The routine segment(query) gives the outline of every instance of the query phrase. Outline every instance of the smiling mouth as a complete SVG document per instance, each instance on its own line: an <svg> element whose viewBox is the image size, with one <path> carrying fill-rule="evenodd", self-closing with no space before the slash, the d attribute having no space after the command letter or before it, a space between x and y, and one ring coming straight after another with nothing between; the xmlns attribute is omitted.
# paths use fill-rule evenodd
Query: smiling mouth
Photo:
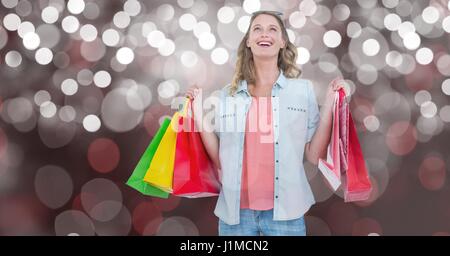
<svg viewBox="0 0 450 256"><path fill-rule="evenodd" d="M257 45L262 47L266 47L264 48L272 46L272 43L270 42L266 42L262 41L264 42L258 42Z"/></svg>

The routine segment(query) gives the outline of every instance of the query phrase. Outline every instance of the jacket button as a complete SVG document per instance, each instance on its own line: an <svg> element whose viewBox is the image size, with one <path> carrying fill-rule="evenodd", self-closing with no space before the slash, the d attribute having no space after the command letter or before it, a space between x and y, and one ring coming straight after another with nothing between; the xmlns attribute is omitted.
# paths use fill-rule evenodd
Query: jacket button
<svg viewBox="0 0 450 256"><path fill-rule="evenodd" d="M280 178L276 177L276 181L277 180Z"/></svg>
<svg viewBox="0 0 450 256"><path fill-rule="evenodd" d="M278 199L278 196L275 196L276 199Z"/></svg>
<svg viewBox="0 0 450 256"><path fill-rule="evenodd" d="M276 164L277 163L280 161L276 160Z"/></svg>

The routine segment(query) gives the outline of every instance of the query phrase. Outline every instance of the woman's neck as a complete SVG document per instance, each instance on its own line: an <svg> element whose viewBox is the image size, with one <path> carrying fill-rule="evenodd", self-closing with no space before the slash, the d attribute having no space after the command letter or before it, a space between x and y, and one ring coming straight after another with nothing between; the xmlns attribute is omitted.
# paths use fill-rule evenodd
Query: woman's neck
<svg viewBox="0 0 450 256"><path fill-rule="evenodd" d="M267 86L273 87L272 86L276 81L278 79L279 73L280 72L277 63L277 59L274 59L270 60L255 60L254 63L256 76L255 79L255 86L259 87L262 86L264 87Z"/></svg>

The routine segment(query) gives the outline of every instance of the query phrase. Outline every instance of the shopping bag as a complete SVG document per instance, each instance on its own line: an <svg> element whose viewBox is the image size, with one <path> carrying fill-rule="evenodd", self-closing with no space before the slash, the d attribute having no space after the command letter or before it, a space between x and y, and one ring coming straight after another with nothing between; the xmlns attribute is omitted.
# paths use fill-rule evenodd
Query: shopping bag
<svg viewBox="0 0 450 256"><path fill-rule="evenodd" d="M354 123L345 96L344 90L340 89L335 95L335 101L333 107L333 119L331 140L327 150L327 161L319 159L318 167L335 192L343 183L344 197L345 202L367 200L370 195L372 188L365 163ZM336 78L332 83L337 82Z"/></svg>
<svg viewBox="0 0 450 256"><path fill-rule="evenodd" d="M163 137L155 153L155 155L145 176L144 181L168 193L172 193L172 188L173 172L175 153L177 132L180 115L185 115L186 111L187 103L190 99L186 98L185 102L181 111L176 111L171 120L170 124Z"/></svg>
<svg viewBox="0 0 450 256"><path fill-rule="evenodd" d="M190 100L188 104L191 114L179 117L179 132L177 133L175 158L173 176L173 194L179 196L193 198L215 196L219 194L220 186L217 173L214 166L207 153L202 141L200 133L194 129L194 118L192 108L192 103Z"/></svg>
<svg viewBox="0 0 450 256"><path fill-rule="evenodd" d="M163 122L151 141L138 163L133 172L126 183L129 186L146 195L164 198L168 198L169 195L170 194L153 186L143 180L162 138L168 127L170 123L170 118L165 118Z"/></svg>

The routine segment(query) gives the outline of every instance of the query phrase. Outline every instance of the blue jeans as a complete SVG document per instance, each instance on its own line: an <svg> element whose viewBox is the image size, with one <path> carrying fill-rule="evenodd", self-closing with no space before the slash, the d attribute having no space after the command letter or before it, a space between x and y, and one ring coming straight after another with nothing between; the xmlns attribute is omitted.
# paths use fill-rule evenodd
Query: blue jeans
<svg viewBox="0 0 450 256"><path fill-rule="evenodd" d="M257 236L261 235L268 236L306 236L306 231L304 217L292 220L280 221L273 221L273 210L262 211L247 209L240 209L240 223L236 225L229 225L219 219L219 236Z"/></svg>

